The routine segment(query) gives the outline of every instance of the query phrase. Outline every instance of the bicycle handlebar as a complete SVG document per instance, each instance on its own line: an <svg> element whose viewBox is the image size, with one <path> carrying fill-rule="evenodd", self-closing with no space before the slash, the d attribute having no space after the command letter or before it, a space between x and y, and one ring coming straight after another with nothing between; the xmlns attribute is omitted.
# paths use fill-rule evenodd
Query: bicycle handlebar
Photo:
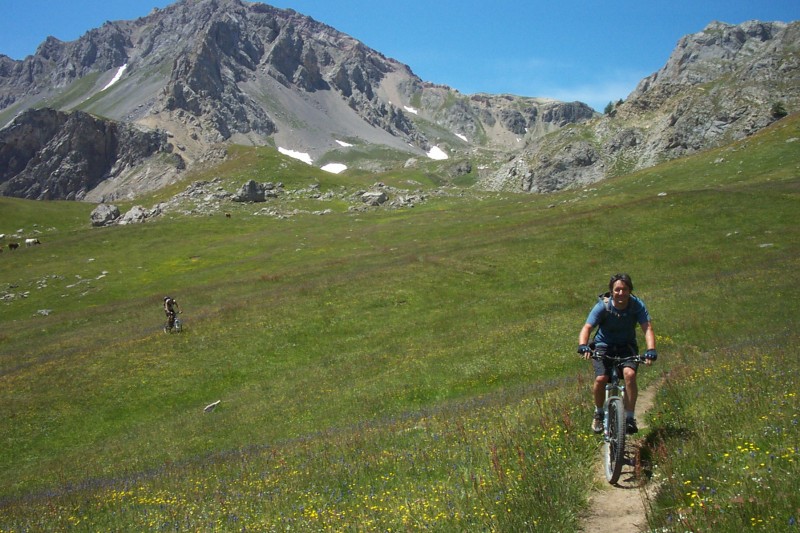
<svg viewBox="0 0 800 533"><path fill-rule="evenodd" d="M646 358L639 354L631 356L621 357L602 354L598 354L596 351L592 350L591 353L591 358L595 360L609 359L618 363L618 364L622 364L627 362L644 363L646 362Z"/></svg>

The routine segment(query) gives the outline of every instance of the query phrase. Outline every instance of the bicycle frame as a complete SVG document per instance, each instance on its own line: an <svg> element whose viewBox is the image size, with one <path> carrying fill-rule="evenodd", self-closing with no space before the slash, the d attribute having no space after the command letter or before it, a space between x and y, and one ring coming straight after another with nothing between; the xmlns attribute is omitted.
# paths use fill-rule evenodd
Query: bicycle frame
<svg viewBox="0 0 800 533"><path fill-rule="evenodd" d="M605 358L614 362L611 371L611 377L605 387L604 413L608 413L608 405L611 399L618 398L622 401L624 406L625 391L626 387L624 383L624 379L621 379L620 373L621 365L628 360L633 358L629 357L623 358L598 356L597 358L601 359ZM604 438L607 442L609 438L608 416L604 416Z"/></svg>
<svg viewBox="0 0 800 533"><path fill-rule="evenodd" d="M595 354L597 353L592 351L592 358L598 360L604 359L613 363L611 370L611 376L608 383L605 386L605 392L604 411L607 411L609 401L613 398L618 398L624 402L626 387L622 376L620 370L624 364L629 362L644 363L644 359L640 355L622 357L602 355ZM607 419L604 426L607 434Z"/></svg>
<svg viewBox="0 0 800 533"><path fill-rule="evenodd" d="M171 333L172 331L181 332L182 330L182 322L179 316L178 317L179 313L175 312L168 316L165 324L163 329L165 333Z"/></svg>

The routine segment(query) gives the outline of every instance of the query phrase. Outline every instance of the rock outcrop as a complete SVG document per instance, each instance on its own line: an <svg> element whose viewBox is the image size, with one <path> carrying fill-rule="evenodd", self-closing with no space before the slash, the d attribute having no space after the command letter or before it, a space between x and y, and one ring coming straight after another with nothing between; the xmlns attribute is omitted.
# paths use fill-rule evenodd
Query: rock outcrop
<svg viewBox="0 0 800 533"><path fill-rule="evenodd" d="M117 221L117 224L121 225L138 224L146 222L147 219L160 215L160 208L158 207L149 210L141 206L134 206Z"/></svg>
<svg viewBox="0 0 800 533"><path fill-rule="evenodd" d="M235 202L247 202L251 203L258 202L264 202L268 198L273 198L277 197L276 186L272 183L259 183L251 179L244 183L236 193L230 199Z"/></svg>
<svg viewBox="0 0 800 533"><path fill-rule="evenodd" d="M378 206L384 204L389 198L387 194L383 191L368 191L361 194L361 198L362 202L369 206Z"/></svg>
<svg viewBox="0 0 800 533"><path fill-rule="evenodd" d="M120 176L154 154L165 154L174 166L180 166L180 156L173 156L165 132L143 131L129 125L97 118L82 112L65 113L49 109L29 109L15 119L10 126L0 131L0 194L31 199L57 199L80 200L102 181Z"/></svg>

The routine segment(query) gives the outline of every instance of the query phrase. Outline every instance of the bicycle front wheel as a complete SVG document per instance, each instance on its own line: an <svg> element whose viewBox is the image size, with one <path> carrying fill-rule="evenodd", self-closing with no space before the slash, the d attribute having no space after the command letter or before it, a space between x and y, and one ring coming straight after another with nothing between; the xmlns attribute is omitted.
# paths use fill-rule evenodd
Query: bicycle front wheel
<svg viewBox="0 0 800 533"><path fill-rule="evenodd" d="M604 446L604 463L606 476L609 483L615 484L620 477L624 460L625 444L625 415L622 400L619 398L612 398L608 403L606 416L607 426L607 433Z"/></svg>

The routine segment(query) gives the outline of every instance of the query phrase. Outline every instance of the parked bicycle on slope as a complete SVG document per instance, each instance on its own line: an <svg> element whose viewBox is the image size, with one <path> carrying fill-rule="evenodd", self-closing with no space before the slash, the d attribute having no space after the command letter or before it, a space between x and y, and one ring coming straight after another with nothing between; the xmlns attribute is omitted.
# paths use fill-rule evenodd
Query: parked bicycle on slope
<svg viewBox="0 0 800 533"><path fill-rule="evenodd" d="M594 339L595 350L598 357L593 359L593 363L596 377L593 386L593 393L595 408L592 429L596 434L604 431L604 407L607 386L617 363L608 358L628 358L639 354L635 329L637 322L643 331L647 347L644 357L645 364L649 365L657 359L655 335L648 310L643 301L632 294L633 284L629 274L616 274L609 280L609 292L599 296L598 301L591 310L579 335L579 343L578 352L587 360L592 358L593 352L589 345L592 329L597 328ZM624 402L626 433L631 434L638 432L635 416L635 409L638 392L636 377L639 362L635 359L630 359L623 362L622 371L626 391Z"/></svg>

